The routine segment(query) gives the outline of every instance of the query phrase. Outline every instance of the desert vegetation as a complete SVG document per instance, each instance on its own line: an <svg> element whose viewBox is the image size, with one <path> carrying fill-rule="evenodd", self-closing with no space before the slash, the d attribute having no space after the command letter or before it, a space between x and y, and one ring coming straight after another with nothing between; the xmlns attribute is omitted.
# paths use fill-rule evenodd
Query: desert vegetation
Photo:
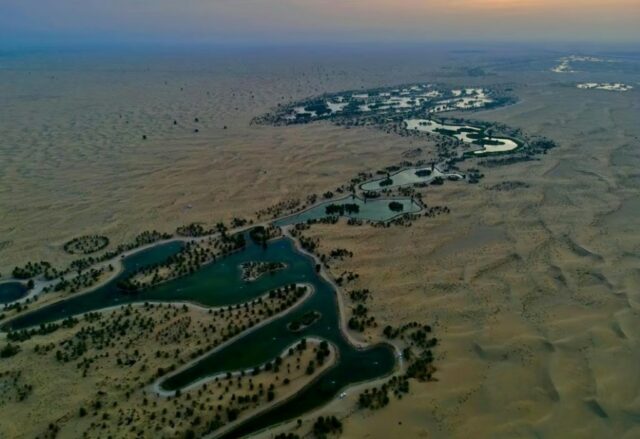
<svg viewBox="0 0 640 439"><path fill-rule="evenodd" d="M70 254L90 254L101 250L108 246L109 242L108 237L101 235L86 235L80 237L74 238L63 245L64 251Z"/></svg>
<svg viewBox="0 0 640 439"><path fill-rule="evenodd" d="M1 350L3 365L7 371L0 373L0 384L4 390L0 405L26 403L36 390L41 398L56 398L56 382L40 382L35 389L30 379L43 371L37 367L25 366L37 360L39 367L46 364L47 372L69 377L73 389L81 390L81 398L58 397L54 411L59 412L59 419L50 426L48 420L36 421L27 429L37 435L54 430L62 434L66 428L80 419L81 435L87 437L104 437L125 429L131 433L148 437L163 432L184 437L212 432L286 396L319 373L331 363L332 347L321 340L303 340L273 360L250 370L222 374L189 391L179 391L170 397L155 396L147 387L152 383L266 319L293 306L308 292L307 287L300 285L275 289L249 302L232 306L208 309L180 304L161 304L147 303L126 306L113 310L92 313L36 328L8 333L9 343ZM71 375L55 372L66 367ZM98 382L102 383L97 391L94 386Z"/></svg>

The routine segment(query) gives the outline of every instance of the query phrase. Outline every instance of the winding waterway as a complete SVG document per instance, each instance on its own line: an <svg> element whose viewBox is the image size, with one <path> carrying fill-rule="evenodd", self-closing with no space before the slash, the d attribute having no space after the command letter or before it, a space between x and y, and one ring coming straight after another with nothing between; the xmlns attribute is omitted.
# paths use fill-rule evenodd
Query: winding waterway
<svg viewBox="0 0 640 439"><path fill-rule="evenodd" d="M125 293L117 287L118 282L141 268L164 262L184 247L185 241L177 240L155 245L122 258L123 271L100 287L42 307L15 318L0 327L4 331L24 329L119 305L152 301L171 302L191 302L207 307L218 307L248 302L273 289L290 284L310 284L314 290L302 302L270 320L247 331L233 341L209 352L184 368L161 379L158 384L161 390L170 392L194 385L210 376L253 368L272 360L287 348L303 338L317 338L329 341L337 350L336 361L313 381L290 398L247 419L222 435L225 439L244 436L300 416L329 402L346 388L358 382L368 381L390 374L395 368L395 353L391 345L380 344L361 350L350 343L342 327L337 292L331 283L320 275L314 259L298 250L291 238L283 237L271 241L264 247L246 238L246 248L203 266L196 272L135 293ZM316 204L306 210L274 220L274 225L283 226L326 218L328 205L358 205L357 210L343 210L342 215L355 219L385 222L407 213L419 213L422 205L410 198L382 198L366 199L353 195ZM502 152L514 150L521 145L510 138L486 137L481 127L449 125L430 120L406 120L407 129L453 136L464 142L478 144L482 149L472 153ZM435 168L418 167L399 171L392 175L362 183L360 190L377 191L418 183L429 183L436 178L464 178L459 174L446 174ZM242 281L240 266L248 262L282 262L285 268L251 282ZM0 283L0 304L18 300L27 294L27 288L20 282ZM295 331L289 329L289 324L310 313L315 313L320 317ZM342 111L344 104L329 104L332 112ZM398 106L407 106L409 101L402 101Z"/></svg>
<svg viewBox="0 0 640 439"><path fill-rule="evenodd" d="M152 301L188 301L211 307L247 302L274 288L294 283L311 284L315 290L303 303L266 324L256 328L232 343L203 357L187 368L161 381L160 385L163 390L178 390L209 376L224 372L251 368L272 360L288 347L304 337L322 338L332 343L338 350L337 363L321 374L319 378L287 401L249 419L228 434L233 436L244 435L299 416L332 400L346 387L355 383L374 379L390 373L395 365L394 352L390 346L382 345L359 349L350 344L342 331L336 293L332 286L317 273L314 260L297 250L292 239L283 237L272 241L264 248L247 239L247 248L206 265L191 275L173 280L134 294L127 294L117 288L117 281L139 267L160 262L179 251L184 245L180 242L165 243L129 256L123 260L124 271L100 288L44 307L19 317L6 324L4 329L20 329L125 303ZM249 283L241 280L240 264L251 261L260 262L285 262L286 268ZM288 329L288 324L311 311L317 311L322 316L307 327L295 332Z"/></svg>

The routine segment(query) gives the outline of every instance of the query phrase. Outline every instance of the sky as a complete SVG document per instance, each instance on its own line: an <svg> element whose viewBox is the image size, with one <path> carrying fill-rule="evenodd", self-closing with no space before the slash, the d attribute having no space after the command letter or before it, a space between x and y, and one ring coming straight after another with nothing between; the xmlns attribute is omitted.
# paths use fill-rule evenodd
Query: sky
<svg viewBox="0 0 640 439"><path fill-rule="evenodd" d="M162 42L270 42L297 43L301 42L436 41L533 41L640 42L640 0L375 0L0 0L0 38L2 42L25 41L35 42L78 41L123 42L129 41Z"/></svg>

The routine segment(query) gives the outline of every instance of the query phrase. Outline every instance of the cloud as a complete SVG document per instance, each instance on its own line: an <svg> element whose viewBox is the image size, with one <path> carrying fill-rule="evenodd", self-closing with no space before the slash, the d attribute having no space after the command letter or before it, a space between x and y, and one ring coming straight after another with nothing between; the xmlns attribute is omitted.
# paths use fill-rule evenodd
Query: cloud
<svg viewBox="0 0 640 439"><path fill-rule="evenodd" d="M640 36L640 3L636 0L611 0L607 1L585 0L562 1L540 0L455 0L439 1L417 0L108 0L92 0L0 0L0 34L7 35L101 35L105 38L134 36L138 38L191 40L247 39L300 40L399 39L458 40L462 39L579 40L595 37L611 40L637 40Z"/></svg>

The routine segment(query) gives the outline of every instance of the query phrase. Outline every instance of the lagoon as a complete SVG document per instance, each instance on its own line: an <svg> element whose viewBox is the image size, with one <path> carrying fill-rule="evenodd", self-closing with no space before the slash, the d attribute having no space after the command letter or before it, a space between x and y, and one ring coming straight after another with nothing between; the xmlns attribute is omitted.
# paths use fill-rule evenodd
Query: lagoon
<svg viewBox="0 0 640 439"><path fill-rule="evenodd" d="M513 151L521 145L516 141L507 137L498 137L487 135L483 128L470 125L465 125L447 124L431 119L409 119L404 121L408 130L438 134L453 137L465 143L479 146L483 148L472 152L478 155L491 153L506 152Z"/></svg>
<svg viewBox="0 0 640 439"><path fill-rule="evenodd" d="M391 373L395 366L394 352L390 346L385 344L359 350L349 343L342 329L336 291L316 270L315 260L297 250L292 239L282 237L271 241L265 247L255 244L247 236L247 248L208 264L194 273L133 294L124 293L117 288L118 280L140 267L163 261L180 250L184 244L177 241L161 244L126 257L123 261L124 271L103 286L94 290L25 314L5 324L3 329L19 329L126 303L153 301L189 301L205 306L221 306L247 302L275 288L294 283L312 285L315 292L298 306L262 326L252 329L238 340L204 356L185 369L162 380L159 386L165 390L178 390L217 373L249 369L272 360L288 347L304 337L322 338L333 344L338 352L338 362L323 373L313 382L285 402L247 420L229 433L230 437L237 437L301 415L330 401L348 386L358 382L371 380ZM243 282L241 274L240 264L251 262L285 262L286 268L250 283ZM314 324L296 331L288 329L289 322L301 319L308 312L316 312L320 316Z"/></svg>
<svg viewBox="0 0 640 439"><path fill-rule="evenodd" d="M326 211L327 206L332 205L341 205L354 204L358 205L359 211L352 213L344 213L346 217L363 220L378 222L388 221L400 215L407 213L418 213L423 209L416 201L409 198L386 198L366 199L356 196L349 196L336 200L331 200L315 205L305 210L274 221L274 225L283 226L306 222L310 220L318 220L329 216ZM402 204L403 210L399 212L389 209L389 203L393 201Z"/></svg>

